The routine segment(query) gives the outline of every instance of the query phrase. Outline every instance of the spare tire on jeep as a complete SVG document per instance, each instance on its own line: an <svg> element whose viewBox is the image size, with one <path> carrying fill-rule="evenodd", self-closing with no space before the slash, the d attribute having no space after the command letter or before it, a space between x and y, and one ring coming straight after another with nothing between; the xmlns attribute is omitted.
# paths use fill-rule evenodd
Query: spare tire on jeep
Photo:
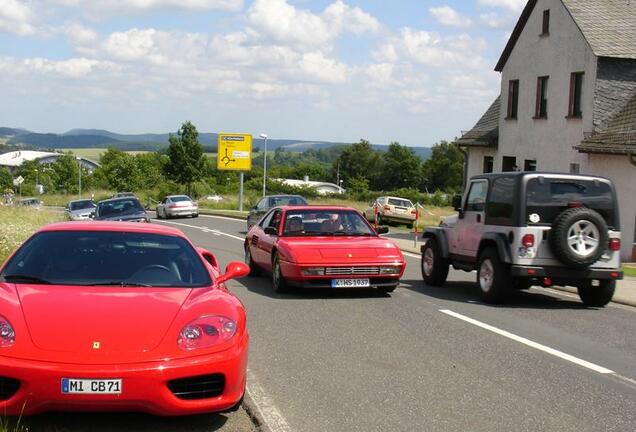
<svg viewBox="0 0 636 432"><path fill-rule="evenodd" d="M597 211L584 207L566 209L555 218L549 237L549 242L554 255L564 264L575 267L586 267L598 261L606 250L609 240L608 227L603 217Z"/></svg>

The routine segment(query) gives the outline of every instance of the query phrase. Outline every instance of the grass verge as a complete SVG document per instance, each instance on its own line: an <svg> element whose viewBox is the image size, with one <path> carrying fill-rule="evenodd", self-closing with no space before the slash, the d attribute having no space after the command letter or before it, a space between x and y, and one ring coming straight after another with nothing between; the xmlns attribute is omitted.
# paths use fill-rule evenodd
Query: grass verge
<svg viewBox="0 0 636 432"><path fill-rule="evenodd" d="M46 224L64 220L64 216L62 213L49 211L44 209L39 210L28 208L24 208L9 206L0 206L0 240L0 263L4 261L15 249L40 227Z"/></svg>
<svg viewBox="0 0 636 432"><path fill-rule="evenodd" d="M632 277L636 277L636 267L630 266L623 266L622 270L623 270L625 276Z"/></svg>

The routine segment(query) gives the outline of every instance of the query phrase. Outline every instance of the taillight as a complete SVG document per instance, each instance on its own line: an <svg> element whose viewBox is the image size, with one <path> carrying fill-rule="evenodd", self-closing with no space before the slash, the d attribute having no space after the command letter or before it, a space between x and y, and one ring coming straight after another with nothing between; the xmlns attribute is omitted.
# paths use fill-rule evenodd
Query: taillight
<svg viewBox="0 0 636 432"><path fill-rule="evenodd" d="M417 213L417 212L415 209L411 211L411 214L416 215Z"/></svg>
<svg viewBox="0 0 636 432"><path fill-rule="evenodd" d="M522 244L525 248L529 248L534 246L535 242L535 238L533 234L525 234L522 238Z"/></svg>
<svg viewBox="0 0 636 432"><path fill-rule="evenodd" d="M384 208L385 211L389 211L392 209L387 205L385 205Z"/></svg>
<svg viewBox="0 0 636 432"><path fill-rule="evenodd" d="M621 242L619 238L610 238L609 243L609 249L612 251L617 252L615 251L620 251L621 247Z"/></svg>
<svg viewBox="0 0 636 432"><path fill-rule="evenodd" d="M168 208L174 208L179 207L175 204L172 204L168 205Z"/></svg>

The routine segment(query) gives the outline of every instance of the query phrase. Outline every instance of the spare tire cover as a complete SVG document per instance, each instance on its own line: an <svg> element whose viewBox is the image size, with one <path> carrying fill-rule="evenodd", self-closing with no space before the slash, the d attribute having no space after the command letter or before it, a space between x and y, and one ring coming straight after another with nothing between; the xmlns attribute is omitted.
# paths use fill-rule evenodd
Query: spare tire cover
<svg viewBox="0 0 636 432"><path fill-rule="evenodd" d="M550 245L555 256L564 264L576 267L586 267L598 261L607 249L609 239L607 223L599 213L586 207L568 209L559 214L554 221L549 237Z"/></svg>

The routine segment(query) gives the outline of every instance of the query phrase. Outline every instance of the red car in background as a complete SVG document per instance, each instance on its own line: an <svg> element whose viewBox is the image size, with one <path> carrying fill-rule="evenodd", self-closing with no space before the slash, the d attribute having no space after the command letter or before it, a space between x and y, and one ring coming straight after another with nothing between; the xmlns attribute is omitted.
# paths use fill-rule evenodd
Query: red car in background
<svg viewBox="0 0 636 432"><path fill-rule="evenodd" d="M224 281L249 274L248 266L241 262L230 263L222 275L213 255L206 250L195 248L180 231L160 225L119 222L68 222L46 226L27 240L0 269L0 414L14 415L31 414L47 411L143 411L159 415L177 415L237 409L245 391L248 341L245 310L239 300L225 288Z"/></svg>
<svg viewBox="0 0 636 432"><path fill-rule="evenodd" d="M378 236L389 229L381 226L377 231L355 209L344 207L306 206L285 206L273 209L248 231L245 243L245 260L254 276L262 271L271 273L274 290L281 293L291 287L310 288L375 288L385 292L391 292L396 288L405 269L405 261L400 249L391 241Z"/></svg>

